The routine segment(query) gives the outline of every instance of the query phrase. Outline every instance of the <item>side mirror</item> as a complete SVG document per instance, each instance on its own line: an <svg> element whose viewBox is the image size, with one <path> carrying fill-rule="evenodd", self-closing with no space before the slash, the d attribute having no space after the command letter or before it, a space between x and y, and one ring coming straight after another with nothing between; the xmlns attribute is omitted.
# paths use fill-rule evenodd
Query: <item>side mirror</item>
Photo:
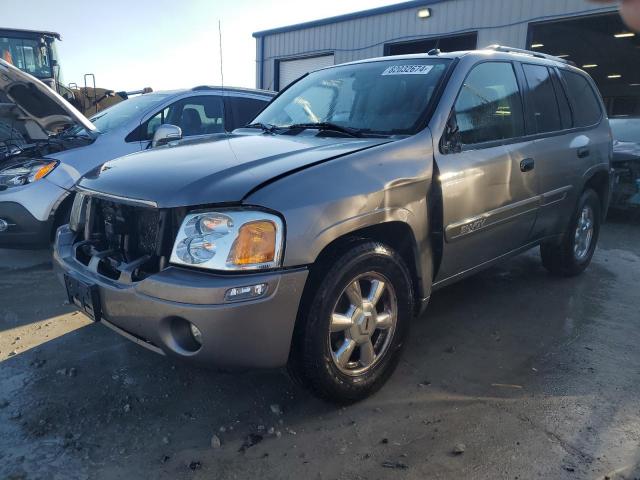
<svg viewBox="0 0 640 480"><path fill-rule="evenodd" d="M180 140L182 137L182 131L180 127L170 124L163 124L158 127L155 131L152 140L151 147L154 148L160 146L165 145L172 141Z"/></svg>
<svg viewBox="0 0 640 480"><path fill-rule="evenodd" d="M444 133L441 140L441 150L443 154L454 153L459 153L462 149L462 144L460 134L459 125L458 127L455 111L452 111L446 125Z"/></svg>

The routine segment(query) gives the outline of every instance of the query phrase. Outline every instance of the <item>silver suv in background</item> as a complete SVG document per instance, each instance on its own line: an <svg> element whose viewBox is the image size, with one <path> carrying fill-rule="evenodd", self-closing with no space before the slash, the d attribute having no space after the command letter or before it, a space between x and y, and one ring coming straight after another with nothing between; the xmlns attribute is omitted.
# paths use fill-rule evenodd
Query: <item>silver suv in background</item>
<svg viewBox="0 0 640 480"><path fill-rule="evenodd" d="M625 117L611 117L610 124L614 138L612 163L613 173L613 188L611 202L611 207L619 209L635 209L640 208L640 117L623 116Z"/></svg>
<svg viewBox="0 0 640 480"><path fill-rule="evenodd" d="M70 300L89 316L154 352L213 366L268 367L288 366L292 376L324 399L353 403L377 390L394 370L407 337L412 317L423 310L434 291L517 253L540 246L543 265L554 275L579 275L591 262L608 198L612 138L603 103L590 76L558 58L497 46L481 51L386 57L331 67L310 73L288 87L250 125L215 143L163 147L111 162L80 181L70 224L58 230L54 261Z"/></svg>
<svg viewBox="0 0 640 480"><path fill-rule="evenodd" d="M198 87L191 89L151 93L132 98L101 112L88 120L67 102L37 79L0 60L0 247L19 248L32 248L48 246L57 227L67 222L73 198L70 190L80 177L108 160L150 148L155 134L171 135L163 140L174 140L180 137L180 133L170 127L156 131L161 124L171 124L180 128L183 137L192 139L207 138L230 131L247 123L270 101L275 93L236 88Z"/></svg>

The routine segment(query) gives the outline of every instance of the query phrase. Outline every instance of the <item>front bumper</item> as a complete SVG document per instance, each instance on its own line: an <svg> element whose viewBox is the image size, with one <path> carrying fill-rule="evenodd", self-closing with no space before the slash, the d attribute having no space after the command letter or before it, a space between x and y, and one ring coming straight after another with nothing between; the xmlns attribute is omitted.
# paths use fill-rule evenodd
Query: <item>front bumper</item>
<svg viewBox="0 0 640 480"><path fill-rule="evenodd" d="M0 219L8 224L6 230L0 232L0 248L16 248L33 249L46 247L51 242L51 232L53 224L53 216L45 221L41 221L35 218L25 207L18 203L0 201Z"/></svg>
<svg viewBox="0 0 640 480"><path fill-rule="evenodd" d="M125 284L117 282L92 271L74 258L73 247L74 234L65 226L58 229L54 254L54 266L62 282L65 274L98 287L102 315L101 322L139 344L157 352L210 366L223 367L248 367L271 368L283 366L287 361L300 300L308 273L306 268L260 274L220 275L188 269L170 267L141 281ZM230 288L259 284L267 284L266 294L260 299L230 303L225 301L225 294ZM195 325L201 331L202 345L196 350L185 348L181 337L185 331L185 321Z"/></svg>
<svg viewBox="0 0 640 480"><path fill-rule="evenodd" d="M10 227L0 233L0 247L19 248L41 248L46 247L50 244L55 210L70 192L53 184L45 178L32 184L0 191L0 219L6 220Z"/></svg>

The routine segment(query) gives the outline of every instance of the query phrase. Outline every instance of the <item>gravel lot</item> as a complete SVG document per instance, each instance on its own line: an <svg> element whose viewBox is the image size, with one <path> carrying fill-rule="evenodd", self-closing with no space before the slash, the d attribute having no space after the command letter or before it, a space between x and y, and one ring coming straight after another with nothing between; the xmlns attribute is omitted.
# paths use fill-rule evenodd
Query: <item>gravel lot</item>
<svg viewBox="0 0 640 480"><path fill-rule="evenodd" d="M223 373L194 368L148 352L71 310L51 270L47 252L0 252L0 478L27 479L137 478L390 479L458 478L517 479L541 478L568 479L640 479L640 222L622 215L605 226L593 265L578 279L551 278L541 267L537 250L434 294L427 314L416 320L402 362L389 383L377 395L345 410L320 402L292 384L282 371L258 371Z"/></svg>

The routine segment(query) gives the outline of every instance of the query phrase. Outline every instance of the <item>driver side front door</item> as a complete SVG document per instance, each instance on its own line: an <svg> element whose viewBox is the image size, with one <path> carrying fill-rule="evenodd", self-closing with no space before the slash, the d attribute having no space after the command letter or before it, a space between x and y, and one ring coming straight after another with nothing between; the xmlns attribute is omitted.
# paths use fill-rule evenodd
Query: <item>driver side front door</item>
<svg viewBox="0 0 640 480"><path fill-rule="evenodd" d="M459 130L459 146L451 151L436 151L436 162L439 172L439 186L442 192L444 240L442 261L435 285L446 283L472 271L483 264L512 251L526 244L537 215L538 203L535 171L530 169L525 136L524 111L522 97L513 64L509 62L492 61L478 64L468 74L459 93L452 112Z"/></svg>

